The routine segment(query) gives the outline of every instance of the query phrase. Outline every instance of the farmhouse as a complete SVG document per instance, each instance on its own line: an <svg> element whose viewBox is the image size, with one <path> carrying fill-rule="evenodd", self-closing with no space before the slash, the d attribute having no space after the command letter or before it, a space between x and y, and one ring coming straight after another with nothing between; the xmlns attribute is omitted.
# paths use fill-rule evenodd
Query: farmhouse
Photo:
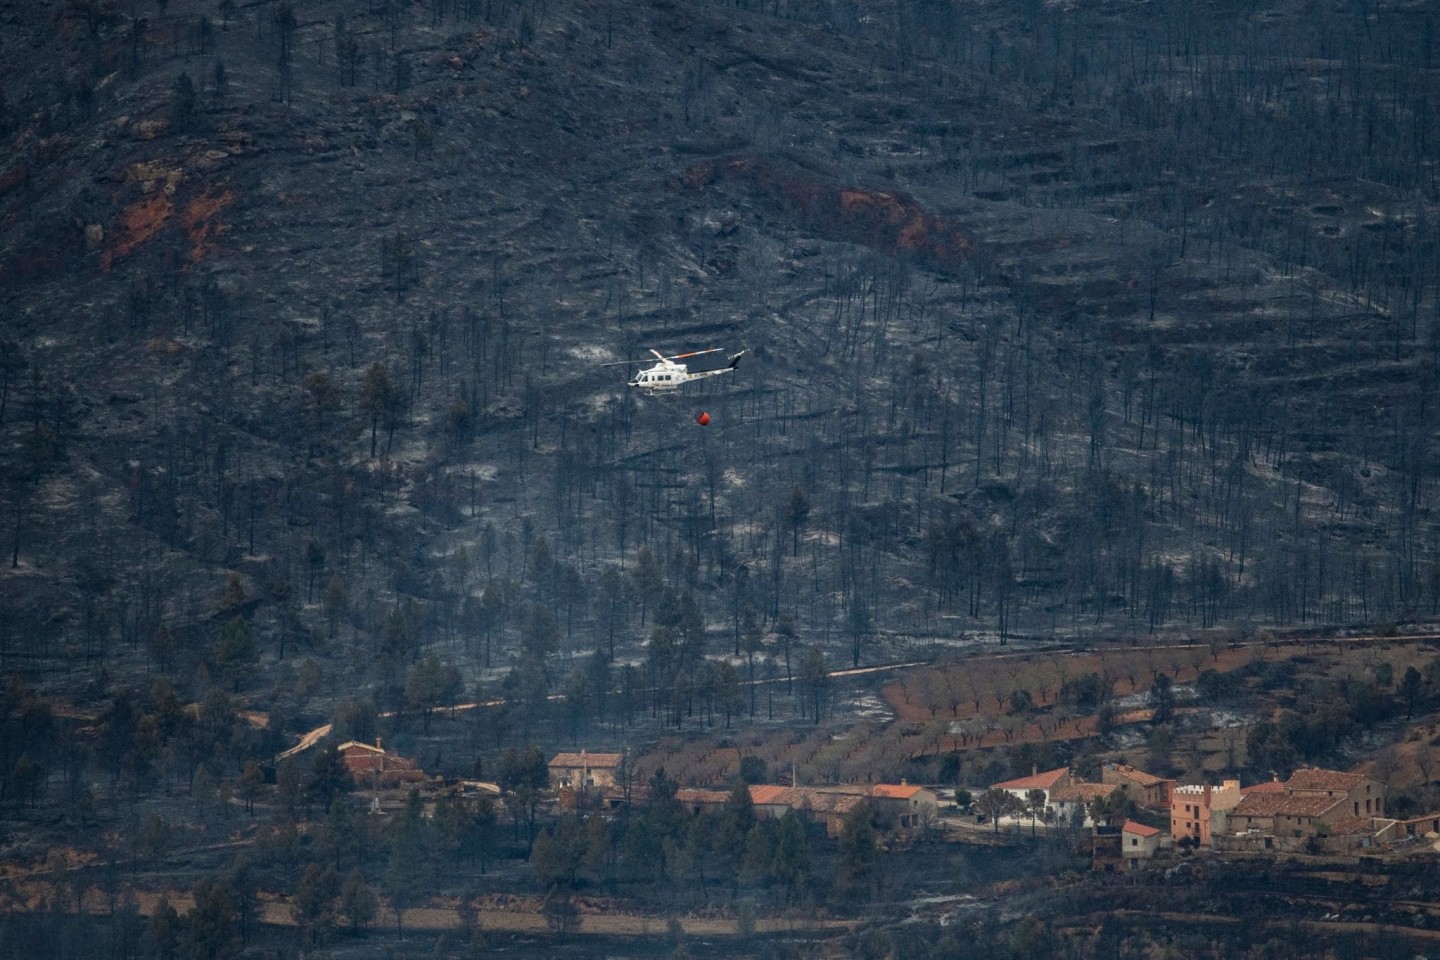
<svg viewBox="0 0 1440 960"><path fill-rule="evenodd" d="M1386 785L1363 774L1308 768L1295 771L1285 785L1286 792L1292 796L1319 797L1343 800L1347 807L1345 812L1352 816L1382 816Z"/></svg>
<svg viewBox="0 0 1440 960"><path fill-rule="evenodd" d="M806 798L805 793L798 788L775 785L750 785L749 790L756 815L778 819L782 817L789 811L803 806Z"/></svg>
<svg viewBox="0 0 1440 960"><path fill-rule="evenodd" d="M1185 835L1204 847L1227 837L1226 846L1235 846L1231 839L1243 835L1272 847L1271 839L1301 839L1321 835L1366 837L1378 832L1368 824L1385 810L1385 784L1364 774L1308 767L1294 772L1285 783L1274 781L1238 790L1241 798L1231 804L1237 780L1228 780L1219 791L1207 787L1176 787L1171 806L1171 834L1177 840Z"/></svg>
<svg viewBox="0 0 1440 960"><path fill-rule="evenodd" d="M574 789L584 787L606 787L614 785L616 773L623 760L623 753L600 753L590 754L583 749L578 753L558 753L548 764L550 789Z"/></svg>
<svg viewBox="0 0 1440 960"><path fill-rule="evenodd" d="M1059 824L1068 826L1091 827L1095 825L1090 806L1096 801L1106 797L1117 788L1110 786L1072 779L1070 783L1055 787L1050 791L1047 810Z"/></svg>
<svg viewBox="0 0 1440 960"><path fill-rule="evenodd" d="M909 784L903 779L900 784L876 784L870 787L868 797L878 819L902 828L911 828L923 825L932 819L938 807L938 798L934 791L924 787Z"/></svg>
<svg viewBox="0 0 1440 960"><path fill-rule="evenodd" d="M1129 864L1131 869L1137 869L1142 861L1148 860L1154 856L1160 848L1165 838L1163 830L1133 821L1127 821L1121 826L1122 848L1122 855Z"/></svg>
<svg viewBox="0 0 1440 960"><path fill-rule="evenodd" d="M337 750L347 771L357 784L366 785L376 784L383 785L422 781L427 778L414 760L384 752L378 738L374 745L353 741L349 741L340 745Z"/></svg>
<svg viewBox="0 0 1440 960"><path fill-rule="evenodd" d="M730 795L729 791L694 788L678 788L675 794L675 800L683 807L693 814L718 811L723 807Z"/></svg>
<svg viewBox="0 0 1440 960"><path fill-rule="evenodd" d="M1156 810L1168 810L1175 781L1157 776L1123 763L1106 763L1102 769L1102 783L1109 786L1123 788L1139 806Z"/></svg>
<svg viewBox="0 0 1440 960"><path fill-rule="evenodd" d="M1317 824L1344 815L1343 801L1322 796L1298 796L1282 794L1260 794L1243 798L1231 813L1231 829L1236 834L1248 833L1297 838L1304 837L1316 832Z"/></svg>
<svg viewBox="0 0 1440 960"><path fill-rule="evenodd" d="M1067 766L1043 772L1036 772L1032 767L1032 775L998 783L992 785L991 789L1001 790L1009 793L1022 803L1028 803L1028 794L1033 790L1038 790L1045 794L1045 804L1048 810L1051 803L1051 792L1060 786L1068 785L1071 781L1071 773Z"/></svg>
<svg viewBox="0 0 1440 960"><path fill-rule="evenodd" d="M843 785L812 787L769 785L750 785L748 789L757 816L778 819L793 811L804 820L824 826L828 835L838 836L846 816L863 803L869 801L875 821L882 825L903 828L913 828L924 824L938 807L938 799L931 789L902 782L901 784ZM693 813L719 811L729 799L729 791L698 788L682 788L676 791L676 801Z"/></svg>
<svg viewBox="0 0 1440 960"><path fill-rule="evenodd" d="M806 800L802 816L806 816L810 821L822 825L830 838L838 837L842 833L846 817L866 800L865 796L848 793L830 793L814 790Z"/></svg>

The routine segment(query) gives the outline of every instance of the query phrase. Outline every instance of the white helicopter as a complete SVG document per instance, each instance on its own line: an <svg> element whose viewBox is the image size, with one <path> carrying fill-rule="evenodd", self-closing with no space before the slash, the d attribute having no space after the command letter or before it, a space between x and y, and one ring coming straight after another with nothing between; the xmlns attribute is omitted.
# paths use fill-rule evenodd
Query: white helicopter
<svg viewBox="0 0 1440 960"><path fill-rule="evenodd" d="M659 360L657 364L637 372L627 385L652 393L678 390L683 384L736 370L741 357L748 351L744 350L725 357L721 348L711 348L667 357L652 348L650 352ZM645 361L620 361L609 365L618 365L649 362Z"/></svg>

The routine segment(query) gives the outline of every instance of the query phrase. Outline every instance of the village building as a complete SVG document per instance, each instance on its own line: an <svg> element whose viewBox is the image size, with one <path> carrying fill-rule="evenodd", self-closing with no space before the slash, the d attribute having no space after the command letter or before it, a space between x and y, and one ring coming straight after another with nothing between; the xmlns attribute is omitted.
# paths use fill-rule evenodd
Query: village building
<svg viewBox="0 0 1440 960"><path fill-rule="evenodd" d="M866 796L849 793L831 793L820 791L814 791L807 797L804 809L800 815L806 819L823 827L828 837L834 838L840 836L843 831L845 820L854 810L866 802Z"/></svg>
<svg viewBox="0 0 1440 960"><path fill-rule="evenodd" d="M928 822L938 808L938 798L931 789L902 782L901 784L811 786L749 785L748 790L757 817L778 819L793 811L805 821L823 826L829 836L838 836L848 815L863 803L869 802L874 820L883 826L911 829ZM730 796L730 791L699 788L682 788L676 791L676 801L693 813L715 812L723 808Z"/></svg>
<svg viewBox="0 0 1440 960"><path fill-rule="evenodd" d="M1285 784L1285 792L1293 796L1342 799L1346 806L1345 814L1359 817L1382 816L1383 812L1386 785L1363 774L1308 768L1295 771Z"/></svg>
<svg viewBox="0 0 1440 960"><path fill-rule="evenodd" d="M723 807L730 795L729 791L696 788L678 788L675 794L675 801L692 814L697 814L718 811Z"/></svg>
<svg viewBox="0 0 1440 960"><path fill-rule="evenodd" d="M1317 824L1346 815L1342 800L1320 796L1299 796L1284 794L1259 794L1245 797L1232 812L1230 820L1231 832L1238 834L1259 834L1290 838L1301 838L1316 832Z"/></svg>
<svg viewBox="0 0 1440 960"><path fill-rule="evenodd" d="M925 787L909 784L903 779L900 784L876 784L869 787L868 798L877 819L883 823L905 829L922 826L932 821L938 809L938 797L935 792Z"/></svg>
<svg viewBox="0 0 1440 960"><path fill-rule="evenodd" d="M1183 842L1206 848L1212 846L1214 836L1228 832L1231 813L1240 803L1244 796L1238 779L1225 780L1218 788L1208 784L1176 786L1171 792L1170 808L1171 840L1177 844Z"/></svg>
<svg viewBox="0 0 1440 960"><path fill-rule="evenodd" d="M1039 790L1045 795L1045 804L1048 809L1051 802L1051 792L1057 788L1071 783L1072 777L1068 767L1062 767L1040 773L1032 767L1032 775L998 783L992 785L991 789L1004 791L1010 794L1023 804L1028 804L1030 791Z"/></svg>
<svg viewBox="0 0 1440 960"><path fill-rule="evenodd" d="M1070 827L1087 828L1096 826L1092 813L1095 803L1110 796L1117 790L1124 791L1140 806L1152 805L1160 797L1170 797L1175 783L1124 765L1111 765L1102 783L1092 783L1074 776L1068 768L1058 768L995 784L990 788L1007 792L1023 805L1029 806L1031 792L1037 790L1045 796L1044 809L1047 821Z"/></svg>
<svg viewBox="0 0 1440 960"><path fill-rule="evenodd" d="M1281 794L1285 792L1285 783L1279 780L1277 776L1273 776L1271 781L1265 781L1241 788L1241 792L1246 795L1252 794L1262 794L1266 793Z"/></svg>
<svg viewBox="0 0 1440 960"><path fill-rule="evenodd" d="M799 788L776 785L750 785L749 790L756 815L776 819L781 818L797 805L803 805L806 796Z"/></svg>
<svg viewBox="0 0 1440 960"><path fill-rule="evenodd" d="M356 741L348 741L336 748L341 760L352 779L360 786L393 786L404 783L415 783L428 779L414 760L386 752L378 739L374 745Z"/></svg>
<svg viewBox="0 0 1440 960"><path fill-rule="evenodd" d="M1096 826L1091 811L1095 802L1108 796L1116 787L1072 779L1070 783L1055 787L1050 791L1047 810L1053 821L1063 826L1086 828Z"/></svg>
<svg viewBox="0 0 1440 960"><path fill-rule="evenodd" d="M574 789L594 787L607 787L615 785L616 773L625 758L619 753L589 753L582 749L579 753L559 753L548 763L549 785L551 789Z"/></svg>
<svg viewBox="0 0 1440 960"><path fill-rule="evenodd" d="M1241 799L1221 815L1212 815L1210 829L1196 831L1195 812L1190 807L1196 788L1177 787L1172 805L1172 836L1189 835L1202 845L1233 849L1241 847L1266 849L1294 847L1296 841L1339 841L1341 846L1367 846L1383 837L1384 829L1377 819L1383 813L1386 785L1363 774L1308 768L1296 771L1284 784L1277 780L1241 789ZM1216 806L1213 792L1209 796L1211 808Z"/></svg>
<svg viewBox="0 0 1440 960"><path fill-rule="evenodd" d="M1175 785L1175 780L1163 778L1123 763L1106 763L1102 768L1102 783L1108 786L1123 788L1137 805L1151 810L1169 810L1171 801L1171 795Z"/></svg>
<svg viewBox="0 0 1440 960"><path fill-rule="evenodd" d="M1121 826L1122 848L1122 856L1128 862L1131 869L1138 869L1142 862L1153 858L1160 849L1165 838L1163 830L1134 821L1127 821Z"/></svg>
<svg viewBox="0 0 1440 960"><path fill-rule="evenodd" d="M1123 837L1120 828L1107 825L1098 825L1091 834L1092 868L1098 872L1115 872L1123 862Z"/></svg>

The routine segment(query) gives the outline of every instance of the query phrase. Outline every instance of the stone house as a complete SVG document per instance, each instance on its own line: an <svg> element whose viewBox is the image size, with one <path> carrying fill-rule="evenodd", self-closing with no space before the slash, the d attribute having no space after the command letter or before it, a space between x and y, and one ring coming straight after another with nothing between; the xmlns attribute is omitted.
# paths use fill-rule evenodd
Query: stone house
<svg viewBox="0 0 1440 960"><path fill-rule="evenodd" d="M1132 870L1138 868L1142 862L1153 858L1161 847L1165 837L1164 831L1135 821L1127 821L1121 826L1122 848L1122 855Z"/></svg>
<svg viewBox="0 0 1440 960"><path fill-rule="evenodd" d="M693 814L712 812L720 810L730 797L730 791L695 788L678 788L675 794L676 802Z"/></svg>
<svg viewBox="0 0 1440 960"><path fill-rule="evenodd" d="M778 819L782 817L797 804L804 804L804 794L798 788L775 785L757 785L748 787L756 815Z"/></svg>
<svg viewBox="0 0 1440 960"><path fill-rule="evenodd" d="M1386 785L1363 774L1307 768L1295 772L1283 785L1283 790L1248 791L1231 813L1228 832L1288 839L1307 838L1320 833L1332 835L1335 828L1383 815Z"/></svg>
<svg viewBox="0 0 1440 960"><path fill-rule="evenodd" d="M551 789L572 789L614 786L616 773L624 758L622 753L589 753L582 749L579 753L559 753L548 763L549 785Z"/></svg>
<svg viewBox="0 0 1440 960"><path fill-rule="evenodd" d="M349 741L340 745L337 750L347 771L359 786L389 786L425 781L427 777L414 760L386 752L378 739L374 745L356 741Z"/></svg>
<svg viewBox="0 0 1440 960"><path fill-rule="evenodd" d="M1138 806L1154 810L1169 810L1175 781L1157 776L1129 765L1120 763L1106 763L1102 768L1102 783L1112 787L1120 787L1128 793Z"/></svg>
<svg viewBox="0 0 1440 960"><path fill-rule="evenodd" d="M1345 814L1358 817L1383 816L1386 785L1363 774L1310 768L1295 771L1285 784L1286 793L1299 797L1322 797L1332 799L1343 799L1346 805Z"/></svg>
<svg viewBox="0 0 1440 960"><path fill-rule="evenodd" d="M1240 834L1256 834L1290 838L1306 837L1316 832L1317 824L1346 815L1342 799L1319 796L1297 796L1285 794L1256 794L1244 797L1231 813L1230 822L1231 833Z"/></svg>
<svg viewBox="0 0 1440 960"><path fill-rule="evenodd" d="M909 784L903 779L900 784L875 784L870 787L868 798L878 820L906 830L921 826L933 819L938 807L938 797L935 792L925 787Z"/></svg>
<svg viewBox="0 0 1440 960"><path fill-rule="evenodd" d="M849 793L829 793L821 791L811 791L805 802L805 806L800 815L812 822L823 826L828 837L834 838L841 835L846 817L854 810L866 801L866 796Z"/></svg>

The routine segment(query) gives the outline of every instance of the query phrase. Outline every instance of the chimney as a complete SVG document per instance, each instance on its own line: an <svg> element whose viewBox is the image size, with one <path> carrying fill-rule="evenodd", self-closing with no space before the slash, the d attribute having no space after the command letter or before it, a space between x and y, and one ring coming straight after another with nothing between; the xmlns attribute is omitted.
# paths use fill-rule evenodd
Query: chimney
<svg viewBox="0 0 1440 960"><path fill-rule="evenodd" d="M375 745L377 750L381 750L383 753L383 749L381 739L378 735L375 740Z"/></svg>
<svg viewBox="0 0 1440 960"><path fill-rule="evenodd" d="M1031 776L1035 776L1038 775L1038 764L1032 763L1032 772Z"/></svg>
<svg viewBox="0 0 1440 960"><path fill-rule="evenodd" d="M900 781L900 786L907 786L908 782L906 778L902 777Z"/></svg>

